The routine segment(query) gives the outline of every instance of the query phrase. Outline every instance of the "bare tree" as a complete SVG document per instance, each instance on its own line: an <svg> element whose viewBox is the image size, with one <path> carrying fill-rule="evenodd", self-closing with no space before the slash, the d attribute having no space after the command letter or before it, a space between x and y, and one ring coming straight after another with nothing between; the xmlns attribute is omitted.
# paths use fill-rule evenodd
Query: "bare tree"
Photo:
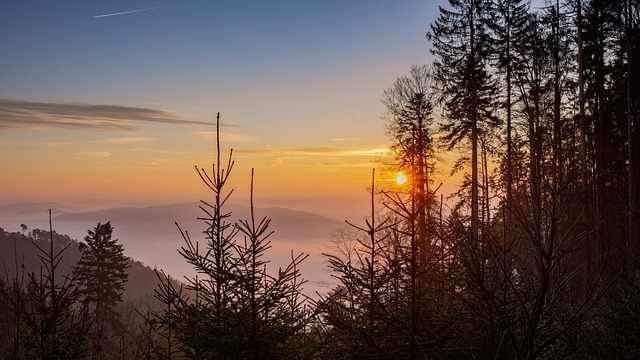
<svg viewBox="0 0 640 360"><path fill-rule="evenodd" d="M420 66L412 65L409 75L400 77L394 82L393 86L384 91L382 101L386 107L386 111L383 117L386 121L386 126L389 137L392 141L390 148L393 155L393 162L392 167L410 174L411 182L414 186L417 203L419 207L419 215L417 221L417 245L419 249L419 257L424 258L428 256L430 239L427 226L431 204L427 201L431 196L435 158L433 137L434 129L434 80L430 68L425 65Z"/></svg>

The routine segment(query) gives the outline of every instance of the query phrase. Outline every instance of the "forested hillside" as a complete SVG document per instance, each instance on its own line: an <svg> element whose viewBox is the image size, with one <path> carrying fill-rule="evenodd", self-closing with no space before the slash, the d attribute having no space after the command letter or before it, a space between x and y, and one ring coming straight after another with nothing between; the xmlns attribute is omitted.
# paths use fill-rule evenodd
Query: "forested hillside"
<svg viewBox="0 0 640 360"><path fill-rule="evenodd" d="M8 232L0 227L0 263L2 267L2 279L26 278L29 273L39 273L43 265L39 256L43 255L37 248L49 249L50 235L48 230L34 229L24 233ZM129 259L129 279L126 285L124 296L126 300L134 301L143 298L152 298L158 279L153 269L133 259ZM60 234L53 230L54 250L57 253L65 249L59 260L57 280L61 281L72 272L77 263L80 259L81 253L78 242L67 235Z"/></svg>
<svg viewBox="0 0 640 360"><path fill-rule="evenodd" d="M96 309L87 302L87 286L79 274L89 257L86 243L77 241L66 235L39 229L28 230L23 224L23 233L7 232L0 227L0 262L2 269L0 276L0 321L2 345L0 349L0 358L30 359L45 356L60 359L87 357L90 352L95 353L95 342L89 337L96 320L95 313ZM140 325L144 323L144 314L158 306L153 294L161 281L168 281L163 273L159 273L137 261L124 257L127 278L113 303L115 314L111 316L109 334L104 336L107 353L134 353ZM113 264L109 264L109 273L114 271ZM98 274L91 274L92 279L100 278ZM173 284L180 285L174 280L170 280Z"/></svg>

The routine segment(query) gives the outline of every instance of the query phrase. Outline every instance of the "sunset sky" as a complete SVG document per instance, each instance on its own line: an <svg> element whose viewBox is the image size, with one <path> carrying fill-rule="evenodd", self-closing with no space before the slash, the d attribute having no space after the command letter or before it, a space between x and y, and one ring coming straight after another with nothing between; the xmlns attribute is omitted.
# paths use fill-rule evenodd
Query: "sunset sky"
<svg viewBox="0 0 640 360"><path fill-rule="evenodd" d="M233 147L236 163L231 182L239 197L246 196L251 167L256 168L256 205L283 205L326 213L331 207L346 211L353 201L366 200L372 170L388 143L380 116L384 109L380 101L382 92L413 65L432 62L425 34L437 15L441 0L216 1L126 0L80 1L20 0L0 3L0 80L0 151L2 155L0 205L29 201L56 201L93 209L115 206L138 206L197 200L208 195L193 166L209 168L214 158L213 126L216 112L221 112L223 148Z"/></svg>

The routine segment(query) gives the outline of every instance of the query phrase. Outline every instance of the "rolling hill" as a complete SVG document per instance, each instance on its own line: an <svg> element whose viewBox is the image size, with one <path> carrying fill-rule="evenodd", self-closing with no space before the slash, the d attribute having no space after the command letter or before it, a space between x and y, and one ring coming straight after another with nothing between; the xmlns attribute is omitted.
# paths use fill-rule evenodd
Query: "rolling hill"
<svg viewBox="0 0 640 360"><path fill-rule="evenodd" d="M205 222L197 219L205 214L199 207L201 202L184 203L136 208L132 207L115 208L85 212L64 212L58 215L54 212L53 229L60 234L68 234L70 238L82 241L87 231L94 228L98 222L104 223L110 221L115 230L113 234L124 246L126 255L150 267L161 269L176 278L191 277L195 276L195 272L178 252L184 241L176 224L192 238L203 246L206 242L202 233L206 228ZM270 229L275 232L270 238L272 248L266 253L266 258L272 261L270 268L275 269L288 263L291 257L291 251L309 253L309 257L300 267L304 278L309 280L306 293L311 295L317 291L322 292L324 283L331 280L325 272L325 266L321 253L327 251L326 247L335 233L344 223L340 221L312 213L277 207L254 208L256 222L265 217L271 218ZM24 204L24 209L18 204L0 208L0 225L8 228L10 224L16 229L21 222L32 228L48 229L48 204ZM232 214L230 221L237 221L241 219L250 219L250 210L248 206L231 204L224 208ZM62 204L55 204L57 209L66 209L71 208Z"/></svg>

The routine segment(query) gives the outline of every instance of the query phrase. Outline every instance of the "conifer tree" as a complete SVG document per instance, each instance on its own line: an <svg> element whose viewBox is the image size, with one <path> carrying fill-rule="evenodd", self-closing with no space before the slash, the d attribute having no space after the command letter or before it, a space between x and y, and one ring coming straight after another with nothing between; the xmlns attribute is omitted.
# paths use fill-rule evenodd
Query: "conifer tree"
<svg viewBox="0 0 640 360"><path fill-rule="evenodd" d="M626 53L626 83L627 87L626 96L627 133L628 185L627 203L628 213L628 235L630 247L638 254L640 242L638 238L640 234L640 111L640 66L640 0L625 0L624 5L625 43Z"/></svg>
<svg viewBox="0 0 640 360"><path fill-rule="evenodd" d="M506 126L506 149L504 170L505 176L505 198L504 203L505 211L505 233L510 231L512 227L512 216L514 177L514 159L513 121L514 83L513 69L520 69L522 60L518 51L518 43L524 39L529 17L529 5L521 0L496 0L490 3L490 11L488 25L491 31L491 39L494 63L501 76L501 88L503 92L502 105Z"/></svg>
<svg viewBox="0 0 640 360"><path fill-rule="evenodd" d="M336 339L333 343L336 352L346 354L352 358L368 357L377 358L388 358L402 346L410 342L405 331L399 332L398 328L404 330L410 327L405 321L399 322L399 308L406 307L406 303L393 302L389 300L400 296L400 289L392 294L391 282L401 277L400 261L395 263L399 266L394 266L387 260L391 255L388 248L389 241L387 229L394 225L389 218L379 221L375 205L375 170L373 170L371 185L371 214L364 227L347 222L357 233L353 233L346 230L342 231L342 238L336 239L334 253L324 253L329 268L338 284L328 296L321 301L322 312Z"/></svg>
<svg viewBox="0 0 640 360"><path fill-rule="evenodd" d="M440 14L426 37L433 43L432 53L437 57L434 62L435 74L441 93L446 115L443 127L445 134L444 138L449 144L449 148L453 148L464 140L469 140L471 147L471 197L470 201L471 213L471 241L477 244L479 240L479 183L478 152L480 137L485 136L489 130L499 124L499 120L495 115L495 100L496 84L487 67L489 47L485 17L487 12L487 0L449 0L451 9L440 8Z"/></svg>
<svg viewBox="0 0 640 360"><path fill-rule="evenodd" d="M0 280L0 326L2 330L0 348L0 358L15 359L86 359L87 345L87 337L91 320L84 306L79 305L79 285L77 274L61 274L61 263L66 252L72 243L68 237L59 236L52 230L51 219L51 211L49 210L49 231L38 230L39 239L31 241L37 250L37 255L40 260L40 271L25 273L24 262L19 263L16 252L14 277L6 282ZM22 241L29 242L25 236L15 233ZM0 237L5 237L9 234L0 229Z"/></svg>
<svg viewBox="0 0 640 360"><path fill-rule="evenodd" d="M315 351L306 346L309 340L304 331L312 316L305 310L306 299L301 291L305 281L300 278L299 264L308 256L302 254L292 255L291 262L274 273L268 271L268 261L264 257L271 246L268 239L272 232L268 229L270 222L268 217L256 222L253 204L253 171L251 177L250 220L231 221L231 213L227 211L225 205L234 190L227 191L226 184L234 164L231 150L225 168L221 161L220 138L220 113L216 120L216 159L210 172L196 168L201 179L212 192L212 201L203 201L200 207L204 214L206 244L202 245L177 226L186 244L178 251L197 272L198 276L187 279L188 283L184 292L168 281L162 282L156 293L156 298L167 304L167 308L148 318L160 321L167 335L171 334L170 348L158 352L167 357L182 356L192 359L212 358L229 359L276 359L308 356L307 351ZM242 234L244 242L236 239Z"/></svg>
<svg viewBox="0 0 640 360"><path fill-rule="evenodd" d="M123 254L123 245L112 237L113 227L108 222L103 224L99 223L93 230L88 230L88 234L85 238L86 245L82 244L81 250L84 250L83 256L78 264L78 278L82 286L81 293L84 303L90 307L95 318L93 329L94 333L94 343L93 356L96 360L104 357L103 351L104 341L108 337L107 330L116 323L118 315L114 308L122 301L124 285L128 278L126 270L129 266L127 257Z"/></svg>
<svg viewBox="0 0 640 360"><path fill-rule="evenodd" d="M241 347L237 353L248 359L278 359L292 355L280 347L285 344L292 346L293 353L299 353L299 348L288 339L301 335L306 324L306 319L301 307L302 303L292 300L300 296L302 287L306 281L298 279L300 275L298 265L309 256L302 253L292 257L291 262L285 267L278 270L273 276L267 270L268 261L263 257L271 247L271 241L267 239L274 233L268 229L271 219L264 217L257 223L253 204L254 173L252 168L250 203L250 219L240 221L234 225L244 237L244 241L235 243L238 259L236 267L233 272L234 313L234 320L236 327L235 340Z"/></svg>

